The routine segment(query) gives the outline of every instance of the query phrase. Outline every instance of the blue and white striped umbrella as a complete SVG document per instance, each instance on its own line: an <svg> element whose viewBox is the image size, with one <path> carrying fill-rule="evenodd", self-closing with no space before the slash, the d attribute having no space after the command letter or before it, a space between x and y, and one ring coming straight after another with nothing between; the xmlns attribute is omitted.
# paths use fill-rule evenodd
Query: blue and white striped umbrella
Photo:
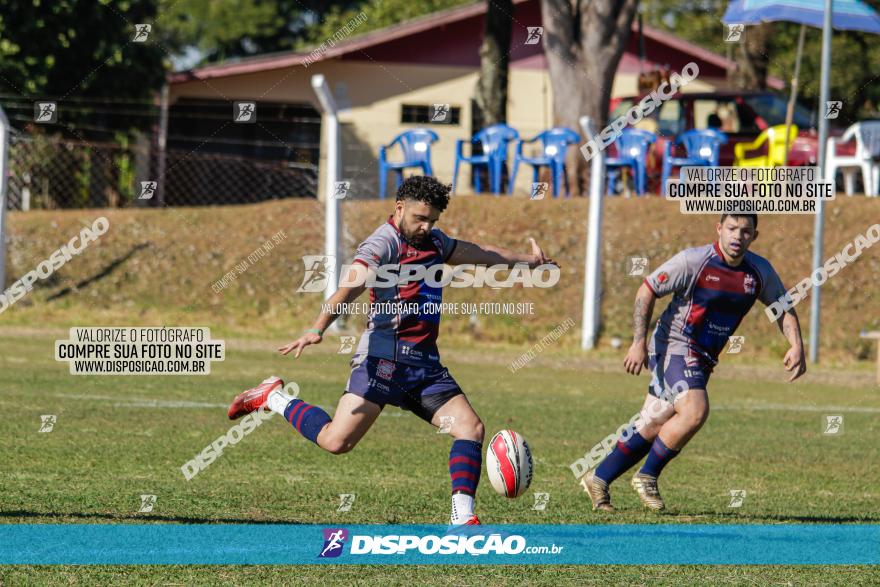
<svg viewBox="0 0 880 587"><path fill-rule="evenodd" d="M722 19L724 24L757 24L762 22L779 21L795 22L818 28L823 28L824 1L820 0L734 0L729 3L728 8ZM840 30L860 31L880 34L880 17L870 6L859 0L834 0L832 16L832 28Z"/></svg>

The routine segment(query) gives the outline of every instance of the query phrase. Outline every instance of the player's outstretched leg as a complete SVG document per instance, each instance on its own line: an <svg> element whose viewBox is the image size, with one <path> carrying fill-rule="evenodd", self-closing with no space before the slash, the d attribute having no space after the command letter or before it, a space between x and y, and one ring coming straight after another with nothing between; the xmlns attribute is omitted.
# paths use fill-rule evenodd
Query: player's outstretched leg
<svg viewBox="0 0 880 587"><path fill-rule="evenodd" d="M451 521L452 525L476 525L481 523L474 512L474 500L481 473L482 463L482 445L484 438L484 426L465 396L460 394L447 401L434 415L431 421L435 426L447 426L449 434L454 438L449 457L449 467L452 489L452 500Z"/></svg>
<svg viewBox="0 0 880 587"><path fill-rule="evenodd" d="M299 433L322 448L334 454L340 454L350 451L364 435L381 412L381 407L367 400L349 393L344 394L340 400L333 419L320 408L284 393L282 380L277 377L270 377L257 386L238 395L230 406L228 414L232 420L261 408L264 404L271 410L282 415Z"/></svg>
<svg viewBox="0 0 880 587"><path fill-rule="evenodd" d="M611 483L640 461L651 449L652 443L660 430L662 425L673 416L674 412L672 405L652 395L648 394L641 412L636 430L628 430L622 432L615 449L602 461L596 469L585 476L583 484L591 500L593 509L610 512L615 511L611 503L609 487Z"/></svg>
<svg viewBox="0 0 880 587"><path fill-rule="evenodd" d="M660 494L657 481L666 464L677 455L708 419L709 405L707 392L703 389L690 389L677 397L674 406L675 414L664 423L655 438L643 467L633 477L631 483L643 504L651 510L658 511L665 509L665 504Z"/></svg>

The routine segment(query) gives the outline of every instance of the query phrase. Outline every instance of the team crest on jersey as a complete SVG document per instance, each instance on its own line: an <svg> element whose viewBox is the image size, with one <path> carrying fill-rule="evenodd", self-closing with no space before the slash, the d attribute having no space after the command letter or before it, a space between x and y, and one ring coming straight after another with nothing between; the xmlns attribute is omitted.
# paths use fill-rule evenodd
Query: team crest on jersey
<svg viewBox="0 0 880 587"><path fill-rule="evenodd" d="M756 286L755 279L751 274L745 274L743 283L744 289L745 294L754 294Z"/></svg>
<svg viewBox="0 0 880 587"><path fill-rule="evenodd" d="M392 361L389 361L384 359L380 359L377 365L376 374L377 377L388 380L391 380L395 365Z"/></svg>
<svg viewBox="0 0 880 587"><path fill-rule="evenodd" d="M669 275L665 272L661 272L657 277L657 282L661 284L665 283L668 279Z"/></svg>

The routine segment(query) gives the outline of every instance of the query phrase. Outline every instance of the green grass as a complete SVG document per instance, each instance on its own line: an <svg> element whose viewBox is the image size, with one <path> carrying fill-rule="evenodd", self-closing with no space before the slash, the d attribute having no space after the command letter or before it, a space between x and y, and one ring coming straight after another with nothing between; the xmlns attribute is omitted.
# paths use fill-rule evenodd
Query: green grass
<svg viewBox="0 0 880 587"><path fill-rule="evenodd" d="M350 454L332 457L301 438L280 418L264 424L191 481L185 481L179 467L229 428L224 407L234 394L274 372L299 384L305 401L334 407L348 376L348 359L329 344L309 349L298 362L272 353L277 341L227 341L227 360L213 365L210 377L73 376L53 358L55 333L26 333L0 329L0 406L4 410L0 514L1 523L402 523L445 524L449 507L447 462L449 439L407 412L388 407L360 445ZM530 492L514 501L496 495L484 478L478 493L478 512L484 522L537 524L704 523L879 523L880 404L876 389L826 374L819 381L785 385L775 370L744 377L720 370L709 386L713 412L705 428L667 469L661 483L669 510L661 516L644 512L625 482L611 486L618 514L595 514L567 466L640 408L648 378L632 378L616 368L584 368L577 359L550 349L513 376L505 366L526 349L499 350L459 349L445 353L446 363L482 417L489 434L508 426L526 435L535 458L535 476ZM283 567L67 567L0 567L0 584L242 584L357 583L458 585L478 581L491 585L550 584L873 584L880 575L869 567L466 567L347 567L290 569ZM845 415L843 435L823 436L820 421L825 413ZM744 489L749 493L742 508L728 508L730 489ZM158 495L153 513L138 514L141 493ZM336 512L340 492L358 495L351 512ZM532 491L551 493L546 511L533 511ZM38 433L42 413L59 416L53 432ZM166 401L199 402L204 407L162 407Z"/></svg>

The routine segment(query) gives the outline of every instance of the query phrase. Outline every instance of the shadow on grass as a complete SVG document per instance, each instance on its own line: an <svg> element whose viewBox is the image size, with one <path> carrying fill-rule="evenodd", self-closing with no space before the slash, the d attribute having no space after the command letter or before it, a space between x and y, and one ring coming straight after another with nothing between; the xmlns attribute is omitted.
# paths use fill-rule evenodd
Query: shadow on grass
<svg viewBox="0 0 880 587"><path fill-rule="evenodd" d="M283 519L259 520L240 518L204 518L177 516L157 515L150 513L128 514L68 512L39 512L16 510L0 512L0 519L7 518L32 518L44 520L54 518L73 518L87 520L106 520L115 521L129 520L143 522L171 522L187 524L271 524L300 525L304 523Z"/></svg>
<svg viewBox="0 0 880 587"><path fill-rule="evenodd" d="M880 519L876 516L868 514L859 516L810 515L806 516L777 514L745 514L730 512L704 511L706 512L690 512L686 514L681 513L677 514L670 512L666 516L702 516L726 519L733 519L740 520L744 523L751 523L762 521L778 523L782 522L797 523L830 524L855 523L877 523Z"/></svg>
<svg viewBox="0 0 880 587"><path fill-rule="evenodd" d="M73 286L65 288L58 292L48 297L46 301L51 301L62 298L73 292L86 287L108 276L140 250L152 245L148 242L144 242L136 245L127 253L116 259L110 263L98 273L79 282Z"/></svg>

